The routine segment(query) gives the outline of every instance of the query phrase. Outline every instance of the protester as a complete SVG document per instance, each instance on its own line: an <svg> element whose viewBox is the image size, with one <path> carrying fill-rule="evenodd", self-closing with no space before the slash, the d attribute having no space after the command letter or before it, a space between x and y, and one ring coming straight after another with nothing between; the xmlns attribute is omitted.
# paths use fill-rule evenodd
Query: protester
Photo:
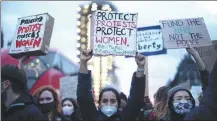
<svg viewBox="0 0 217 121"><path fill-rule="evenodd" d="M38 104L41 110L49 119L49 121L55 121L57 120L62 121L66 121L70 119L68 119L61 114L62 110L61 111L61 106L59 98L57 93L53 87L49 86L44 86L42 87L41 87L35 92L34 97L36 97L37 104Z"/></svg>
<svg viewBox="0 0 217 121"><path fill-rule="evenodd" d="M167 102L167 94L170 88L171 87L165 86L161 86L163 87L160 87L154 95L154 105L153 109L148 110L144 112L144 115L143 120L147 121L158 120L159 120L169 112Z"/></svg>
<svg viewBox="0 0 217 121"><path fill-rule="evenodd" d="M120 94L120 98L121 104L119 110L119 111L123 111L124 107L125 108L127 104L127 97L122 91Z"/></svg>
<svg viewBox="0 0 217 121"><path fill-rule="evenodd" d="M169 109L169 113L168 113L163 117L159 120L184 120L185 115L191 111L195 106L195 101L191 93L188 89L185 88L180 86L176 86L169 90L168 95L168 102L167 102ZM186 49L188 53L192 55L196 62L197 66L199 69L200 74L202 83L202 90L205 91L208 85L208 71L206 70L205 65L200 57L198 52L189 44L189 48Z"/></svg>
<svg viewBox="0 0 217 121"><path fill-rule="evenodd" d="M91 59L92 55L92 51L90 50L86 50L88 51L83 51L82 50L80 60L81 58L80 65L80 72L78 76L77 98L80 107L82 118L82 119L86 121L89 120L121 120L136 120L136 116L137 117L142 104L145 90L145 78L144 71L145 59L143 55L137 54L136 58L135 59L138 66L137 72L133 73L133 78L131 86L130 95L128 99L127 105L123 110L122 112L119 112L120 104L120 97L118 91L115 89L110 87L102 89L102 90L99 95L99 99L98 104L99 102L98 111L95 106L94 101L92 94L91 87L92 87L91 82L91 71L88 71L87 66L87 61Z"/></svg>
<svg viewBox="0 0 217 121"><path fill-rule="evenodd" d="M216 61L212 71L210 75L209 84L204 92L202 97L200 103L199 107L198 107L193 110L188 114L186 115L185 120L211 120L216 121L217 119L217 88L217 61Z"/></svg>
<svg viewBox="0 0 217 121"><path fill-rule="evenodd" d="M189 54L191 54L196 62L197 67L198 67L201 79L202 86L202 90L204 91L208 85L208 78L209 74L206 68L204 63L200 57L199 53L190 45L192 44L189 44L189 48L186 49Z"/></svg>
<svg viewBox="0 0 217 121"><path fill-rule="evenodd" d="M36 121L40 120L44 121L48 121L48 119L40 110L37 106L37 105L34 101L33 97L27 93L27 79L25 73L20 69L14 65L6 65L1 68L1 115L1 119L4 121L10 120L11 121Z"/></svg>
<svg viewBox="0 0 217 121"><path fill-rule="evenodd" d="M144 118L144 112L148 110L150 110L154 107L153 106L149 98L149 96L144 96L144 101L142 105L141 106L141 107L138 118L136 119L139 120L143 120Z"/></svg>
<svg viewBox="0 0 217 121"><path fill-rule="evenodd" d="M72 98L64 98L62 101L62 111L65 117L67 117L67 118L71 120L69 121L77 121L81 120L80 115L79 108L76 100Z"/></svg>

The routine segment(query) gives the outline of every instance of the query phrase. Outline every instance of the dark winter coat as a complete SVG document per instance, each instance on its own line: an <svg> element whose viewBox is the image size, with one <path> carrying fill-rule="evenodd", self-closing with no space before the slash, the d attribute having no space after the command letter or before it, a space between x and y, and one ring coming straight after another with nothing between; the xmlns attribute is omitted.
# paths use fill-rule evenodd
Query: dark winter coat
<svg viewBox="0 0 217 121"><path fill-rule="evenodd" d="M66 117L61 113L57 112L55 121L71 121L71 119Z"/></svg>
<svg viewBox="0 0 217 121"><path fill-rule="evenodd" d="M48 119L40 110L37 106L32 96L28 94L21 94L20 97L15 100L6 110L2 116L2 121L43 121L48 121Z"/></svg>
<svg viewBox="0 0 217 121"><path fill-rule="evenodd" d="M217 60L210 75L208 87L205 90L199 106L200 107L195 108L193 111L186 115L185 120L217 120Z"/></svg>
<svg viewBox="0 0 217 121"><path fill-rule="evenodd" d="M182 87L175 87L175 88L169 91L168 98L169 101L168 104L170 112L170 114L166 114L161 120L162 121L177 120L184 120L185 116L186 115L180 115L175 113L172 108L172 98L175 93L176 92L180 90L186 90L190 95L192 99L193 107L194 109L195 105L195 101L190 91ZM208 75L209 75L207 70L201 70L200 71L199 70L201 79L202 87L203 92L205 91L208 85Z"/></svg>
<svg viewBox="0 0 217 121"><path fill-rule="evenodd" d="M134 72L133 77L131 85L130 95L128 99L127 105L123 110L123 112L118 112L112 116L110 117L105 116L101 111L98 111L94 103L94 100L92 95L91 86L91 73L89 70L88 74L79 73L78 78L77 96L77 100L80 107L81 115L83 120L86 121L92 120L96 121L113 120L111 121L130 120L136 120L136 119L138 115L142 104L144 100L145 84L145 76L140 78L136 77L135 73Z"/></svg>

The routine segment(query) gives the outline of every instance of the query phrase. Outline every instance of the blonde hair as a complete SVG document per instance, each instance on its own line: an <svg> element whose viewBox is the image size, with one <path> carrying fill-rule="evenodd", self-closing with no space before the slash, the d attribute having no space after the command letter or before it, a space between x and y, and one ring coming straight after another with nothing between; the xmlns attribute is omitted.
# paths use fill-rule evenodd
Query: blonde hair
<svg viewBox="0 0 217 121"><path fill-rule="evenodd" d="M161 86L163 87L160 87L157 91L154 96L155 98L155 106L154 104L153 112L154 112L157 119L158 120L159 120L164 116L169 113L169 110L167 100L168 92L170 88L171 87L165 86Z"/></svg>
<svg viewBox="0 0 217 121"><path fill-rule="evenodd" d="M161 102L157 102L154 106L153 111L154 112L157 119L158 120L159 120L164 116L169 113L168 105L166 104L162 101L159 101Z"/></svg>

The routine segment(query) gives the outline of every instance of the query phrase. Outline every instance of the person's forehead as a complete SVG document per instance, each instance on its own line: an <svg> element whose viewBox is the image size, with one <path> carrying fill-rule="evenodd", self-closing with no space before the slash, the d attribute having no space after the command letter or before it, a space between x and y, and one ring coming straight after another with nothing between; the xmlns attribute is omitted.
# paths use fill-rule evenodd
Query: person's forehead
<svg viewBox="0 0 217 121"><path fill-rule="evenodd" d="M116 99L116 95L111 91L107 91L103 93L102 98L103 99Z"/></svg>
<svg viewBox="0 0 217 121"><path fill-rule="evenodd" d="M46 90L42 92L40 96L41 97L53 97L52 93L50 91Z"/></svg>
<svg viewBox="0 0 217 121"><path fill-rule="evenodd" d="M72 102L68 100L67 100L62 103L64 104L71 104L72 106Z"/></svg>
<svg viewBox="0 0 217 121"><path fill-rule="evenodd" d="M174 95L174 97L179 97L182 96L180 97L190 96L188 92L184 90L179 90L181 91L177 91Z"/></svg>

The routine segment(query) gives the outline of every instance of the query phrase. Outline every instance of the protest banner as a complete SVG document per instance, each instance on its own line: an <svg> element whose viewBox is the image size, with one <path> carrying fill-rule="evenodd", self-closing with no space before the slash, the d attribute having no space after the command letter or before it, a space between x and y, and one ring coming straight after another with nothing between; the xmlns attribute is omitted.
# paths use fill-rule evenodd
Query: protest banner
<svg viewBox="0 0 217 121"><path fill-rule="evenodd" d="M101 11L97 11L92 14L91 21L91 45L90 45L93 50L93 54L96 55L111 55L124 56L122 55L131 56L135 56L136 54L136 42L137 22L137 18L138 14L136 13L121 13L115 12Z"/></svg>
<svg viewBox="0 0 217 121"><path fill-rule="evenodd" d="M203 18L190 18L188 19L181 19L165 20L161 20L160 22L163 35L164 43L165 48L169 49L176 48L187 48L188 46L188 42L193 47L207 46L211 45L211 40L207 29Z"/></svg>
<svg viewBox="0 0 217 121"><path fill-rule="evenodd" d="M61 99L66 98L72 98L76 99L77 97L76 93L77 91L78 77L77 75L75 76L67 76L60 78L60 93Z"/></svg>
<svg viewBox="0 0 217 121"><path fill-rule="evenodd" d="M210 46L199 47L195 47L195 50L197 50L201 58L205 65L207 70L210 72L211 72L215 62L217 59L217 40L213 41L212 40L212 45Z"/></svg>
<svg viewBox="0 0 217 121"><path fill-rule="evenodd" d="M167 51L166 50L164 47L163 43L163 39L161 29L159 25L155 26L143 27L137 29L137 52L138 52L146 56L154 55L165 54L166 54Z"/></svg>
<svg viewBox="0 0 217 121"><path fill-rule="evenodd" d="M18 21L14 36L12 41L9 53L12 57L16 58L20 58L23 56L35 56L46 55L48 52L49 47L53 29L54 22L54 18L47 13L43 13L45 14L41 14L30 16L25 17L21 18L18 18Z"/></svg>

